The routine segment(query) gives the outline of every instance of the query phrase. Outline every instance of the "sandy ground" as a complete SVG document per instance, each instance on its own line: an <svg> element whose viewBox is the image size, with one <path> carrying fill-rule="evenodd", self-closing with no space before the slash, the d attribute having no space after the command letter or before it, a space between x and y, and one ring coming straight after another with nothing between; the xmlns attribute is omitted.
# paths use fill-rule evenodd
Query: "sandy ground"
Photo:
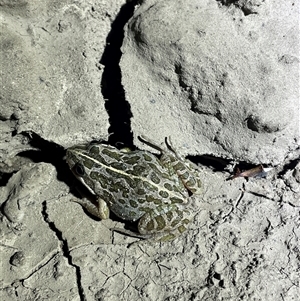
<svg viewBox="0 0 300 301"><path fill-rule="evenodd" d="M1 18L0 168L1 174L0 196L1 210L1 300L273 300L298 300L300 288L300 239L299 62L299 2L290 0L219 1L215 0L83 1L9 1L1 0ZM80 143L105 140L112 145L151 150L137 139L141 134L160 144L169 136L178 153L198 165L204 193L189 200L195 203L195 217L188 231L172 242L157 242L130 237L110 229L124 227L124 223L115 218L99 221L88 214L75 200L80 197L75 188L78 184L64 160L65 148ZM262 164L267 172L261 177L228 179L234 172L235 164L246 170Z"/></svg>

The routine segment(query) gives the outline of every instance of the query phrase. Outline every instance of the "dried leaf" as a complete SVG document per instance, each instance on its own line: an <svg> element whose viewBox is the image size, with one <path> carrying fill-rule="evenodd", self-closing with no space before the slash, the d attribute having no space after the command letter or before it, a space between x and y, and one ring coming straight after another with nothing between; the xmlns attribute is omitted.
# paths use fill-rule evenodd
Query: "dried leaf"
<svg viewBox="0 0 300 301"><path fill-rule="evenodd" d="M274 168L265 168L261 165L260 165L251 169L241 172L239 168L237 167L233 176L228 179L234 179L238 177L246 177L244 178L253 177L257 177L262 178L260 177L265 177L267 173L268 172Z"/></svg>

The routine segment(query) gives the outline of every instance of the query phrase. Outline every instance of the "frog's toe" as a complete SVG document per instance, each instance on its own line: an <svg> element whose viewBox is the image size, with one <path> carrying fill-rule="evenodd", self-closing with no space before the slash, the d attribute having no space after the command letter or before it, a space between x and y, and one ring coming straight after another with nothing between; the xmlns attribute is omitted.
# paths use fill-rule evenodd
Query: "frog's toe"
<svg viewBox="0 0 300 301"><path fill-rule="evenodd" d="M189 178L184 184L188 190L194 194L201 194L203 190L201 181L199 179L192 177L194 178Z"/></svg>

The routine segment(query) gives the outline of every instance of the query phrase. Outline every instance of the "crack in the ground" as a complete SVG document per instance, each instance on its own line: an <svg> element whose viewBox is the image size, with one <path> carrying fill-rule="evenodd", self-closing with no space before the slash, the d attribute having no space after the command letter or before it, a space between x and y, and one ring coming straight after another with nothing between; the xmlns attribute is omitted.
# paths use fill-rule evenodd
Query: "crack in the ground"
<svg viewBox="0 0 300 301"><path fill-rule="evenodd" d="M294 157L290 159L286 158L285 157L285 162L283 166L282 165L281 170L282 171L278 172L278 177L283 176L290 170L294 170L299 162L300 162L300 148L299 148L294 151Z"/></svg>
<svg viewBox="0 0 300 301"><path fill-rule="evenodd" d="M20 283L23 287L27 287L24 283L25 281L31 277L37 272L41 269L49 264L59 253L60 252L55 252L55 253L46 260L45 260L36 267L24 278L19 279L14 281L9 285L4 286L2 289L13 287L18 283ZM8 246L8 247L12 248L9 246Z"/></svg>
<svg viewBox="0 0 300 301"><path fill-rule="evenodd" d="M123 142L126 146L133 147L133 134L131 128L131 124L130 120L133 115L131 111L129 102L125 99L125 92L122 84L121 77L120 60L122 55L121 48L124 37L124 27L133 15L135 6L139 2L136 0L133 1L129 1L121 7L119 13L113 22L109 33L106 40L106 46L100 62L104 67L104 71L102 77L101 86L103 98L106 99L105 107L108 113L110 125L109 132L109 143L113 145L119 142Z"/></svg>
<svg viewBox="0 0 300 301"><path fill-rule="evenodd" d="M247 1L245 2L237 0L215 0L220 3L222 4L220 5L226 6L228 7L232 5L238 9L241 10L245 17L246 16L253 14L257 14L258 13L254 10L261 5L259 4L255 4L257 5L251 4L253 5L247 5Z"/></svg>
<svg viewBox="0 0 300 301"><path fill-rule="evenodd" d="M227 170L233 160L229 159L225 159L221 157L215 157L217 156L203 154L203 155L192 156L190 155L185 158L197 165L201 164L200 165L208 167L210 169L215 172L220 171L218 172L223 172Z"/></svg>
<svg viewBox="0 0 300 301"><path fill-rule="evenodd" d="M15 173L16 172L6 172L8 173L0 171L0 187L6 186L6 185L10 179Z"/></svg>
<svg viewBox="0 0 300 301"><path fill-rule="evenodd" d="M57 238L61 243L61 248L63 256L67 259L69 265L75 268L78 293L81 301L87 301L84 291L83 287L81 283L81 276L80 267L73 263L73 259L71 255L70 256L70 252L67 240L63 238L62 232L58 229L56 227L54 223L49 218L49 216L47 212L47 204L45 200L42 204L43 208L42 209L42 215L44 220L48 225L50 229L54 232Z"/></svg>

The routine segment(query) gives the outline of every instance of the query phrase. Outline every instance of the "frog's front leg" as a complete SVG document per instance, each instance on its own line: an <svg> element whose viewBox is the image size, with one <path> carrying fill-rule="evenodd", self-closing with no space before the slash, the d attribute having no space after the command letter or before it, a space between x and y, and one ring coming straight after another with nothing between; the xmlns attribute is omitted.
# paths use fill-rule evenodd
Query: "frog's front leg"
<svg viewBox="0 0 300 301"><path fill-rule="evenodd" d="M138 226L138 232L146 238L151 238L157 241L169 241L174 239L181 234L187 229L187 225L193 217L189 211L178 207L178 204L172 204L166 205L159 206L155 209L144 214L139 221Z"/></svg>
<svg viewBox="0 0 300 301"><path fill-rule="evenodd" d="M73 200L73 201L78 203L82 206L91 214L101 219L108 219L110 211L108 206L106 202L102 199L98 197L97 199L93 201L88 199L84 197L85 198L79 199Z"/></svg>

